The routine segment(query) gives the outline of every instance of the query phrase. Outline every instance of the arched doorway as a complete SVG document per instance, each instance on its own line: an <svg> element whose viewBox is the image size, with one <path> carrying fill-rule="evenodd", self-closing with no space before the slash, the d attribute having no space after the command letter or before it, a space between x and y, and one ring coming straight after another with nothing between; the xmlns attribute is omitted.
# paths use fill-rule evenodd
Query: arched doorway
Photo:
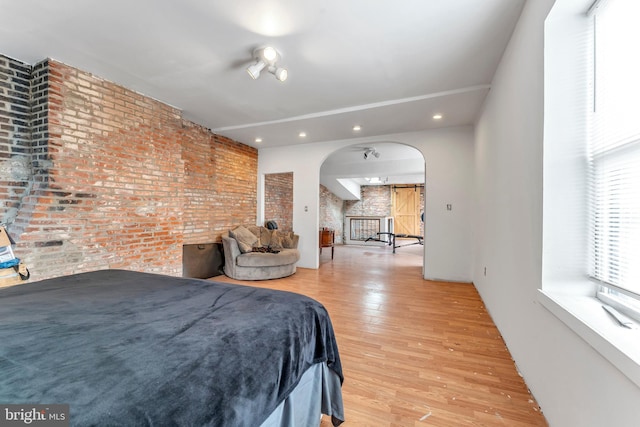
<svg viewBox="0 0 640 427"><path fill-rule="evenodd" d="M369 246L387 247L389 251L394 250L392 236L395 232L424 237L424 227L422 222L424 207L425 160L420 150L405 144L388 141L381 141L376 143L356 144L336 150L327 157L320 168L320 185L319 222L320 228L326 227L335 230L336 245L347 245L351 244ZM412 238L405 242L397 241L395 246L422 244L423 240Z"/></svg>

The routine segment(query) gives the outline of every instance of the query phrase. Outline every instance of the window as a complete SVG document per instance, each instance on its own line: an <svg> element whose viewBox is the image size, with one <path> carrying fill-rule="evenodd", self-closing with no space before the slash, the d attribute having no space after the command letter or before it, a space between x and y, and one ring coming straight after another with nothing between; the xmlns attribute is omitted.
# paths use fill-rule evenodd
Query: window
<svg viewBox="0 0 640 427"><path fill-rule="evenodd" d="M637 48L637 42L640 38L640 27L636 24L640 13L640 2L623 0L604 0L597 3L592 10L593 27L592 94L589 133L588 159L590 222L590 276L600 283L599 298L640 321L640 73L640 58Z"/></svg>
<svg viewBox="0 0 640 427"><path fill-rule="evenodd" d="M640 65L634 41L640 40L640 26L633 28L640 15L640 1L618 0L600 0L592 7L593 0L556 0L545 22L544 69L543 236L542 273L539 302L640 388L640 328L623 328L602 306L611 306L629 317L640 312L640 270L635 269L640 262L640 202L640 77Z"/></svg>

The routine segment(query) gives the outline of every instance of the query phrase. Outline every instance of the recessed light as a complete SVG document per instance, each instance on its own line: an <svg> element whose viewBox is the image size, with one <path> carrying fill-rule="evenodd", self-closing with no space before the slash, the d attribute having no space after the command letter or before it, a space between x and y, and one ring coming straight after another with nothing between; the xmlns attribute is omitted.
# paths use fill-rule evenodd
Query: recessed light
<svg viewBox="0 0 640 427"><path fill-rule="evenodd" d="M353 131L357 131L356 132L361 130L361 126L360 125L357 125L353 126Z"/></svg>
<svg viewBox="0 0 640 427"><path fill-rule="evenodd" d="M299 133L299 137L303 138L307 136L306 132L303 131Z"/></svg>
<svg viewBox="0 0 640 427"><path fill-rule="evenodd" d="M255 137L255 142L257 143L261 143L263 141L262 138L258 137L256 139Z"/></svg>
<svg viewBox="0 0 640 427"><path fill-rule="evenodd" d="M439 120L443 118L442 114L435 114L432 118L435 120Z"/></svg>

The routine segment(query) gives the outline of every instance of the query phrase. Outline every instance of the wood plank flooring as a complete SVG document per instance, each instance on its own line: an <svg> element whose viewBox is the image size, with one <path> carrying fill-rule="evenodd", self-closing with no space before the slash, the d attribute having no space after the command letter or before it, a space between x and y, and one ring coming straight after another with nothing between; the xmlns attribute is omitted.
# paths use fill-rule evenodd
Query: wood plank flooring
<svg viewBox="0 0 640 427"><path fill-rule="evenodd" d="M307 295L323 303L329 312L336 332L345 378L343 389L346 421L344 427L357 426L393 427L408 426L548 426L540 409L518 373L507 349L473 285L422 280L422 245L397 248L395 256L389 247L336 246L333 261L329 251L323 251L319 270L299 268L295 275L283 279L253 282L239 282L220 275L215 280L292 291ZM321 426L330 427L330 421L324 417Z"/></svg>

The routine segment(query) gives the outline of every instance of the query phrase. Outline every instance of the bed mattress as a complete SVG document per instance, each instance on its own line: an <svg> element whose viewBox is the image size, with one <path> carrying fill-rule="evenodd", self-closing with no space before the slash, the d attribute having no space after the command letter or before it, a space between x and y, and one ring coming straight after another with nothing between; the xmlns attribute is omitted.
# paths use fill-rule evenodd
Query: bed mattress
<svg viewBox="0 0 640 427"><path fill-rule="evenodd" d="M123 425L258 426L285 400L311 366L323 362L341 382L343 377L336 340L328 313L320 303L302 295L253 287L121 270L103 270L30 283L0 290L0 403L69 404L71 425ZM342 423L341 396L334 396L339 402L333 418L334 426Z"/></svg>

